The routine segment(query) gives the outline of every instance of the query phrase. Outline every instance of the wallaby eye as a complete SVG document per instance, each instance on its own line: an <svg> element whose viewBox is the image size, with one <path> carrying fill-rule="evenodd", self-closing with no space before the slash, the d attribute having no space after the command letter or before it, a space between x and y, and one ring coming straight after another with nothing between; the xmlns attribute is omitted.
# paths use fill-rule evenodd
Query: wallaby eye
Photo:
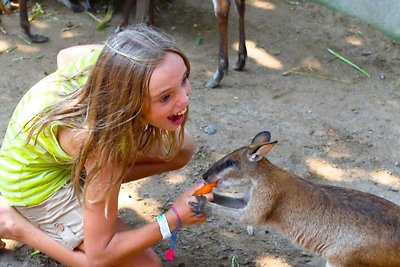
<svg viewBox="0 0 400 267"><path fill-rule="evenodd" d="M227 159L225 162L226 167L230 167L235 165L237 161L231 159Z"/></svg>

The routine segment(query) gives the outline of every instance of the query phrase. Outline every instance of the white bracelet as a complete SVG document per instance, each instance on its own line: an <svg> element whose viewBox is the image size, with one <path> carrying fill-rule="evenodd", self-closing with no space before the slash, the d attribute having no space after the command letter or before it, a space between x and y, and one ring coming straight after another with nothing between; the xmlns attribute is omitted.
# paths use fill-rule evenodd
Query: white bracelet
<svg viewBox="0 0 400 267"><path fill-rule="evenodd" d="M159 225L160 231L164 240L165 239L170 238L171 234L167 220L165 214L162 214L158 216L157 215L156 219Z"/></svg>

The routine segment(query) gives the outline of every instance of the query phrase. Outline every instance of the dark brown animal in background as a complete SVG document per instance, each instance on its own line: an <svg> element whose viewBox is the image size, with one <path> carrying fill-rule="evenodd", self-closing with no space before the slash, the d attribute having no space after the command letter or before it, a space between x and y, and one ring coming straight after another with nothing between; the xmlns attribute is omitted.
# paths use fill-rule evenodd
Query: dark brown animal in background
<svg viewBox="0 0 400 267"><path fill-rule="evenodd" d="M239 38L238 57L233 69L239 71L245 67L247 56L247 51L245 43L245 23L244 19L245 15L245 0L213 0L214 7L214 11L216 18L219 37L218 67L213 76L206 84L206 87L214 88L219 86L223 77L228 71L229 64L228 53L228 24L231 2L234 2L237 11L239 16ZM136 8L135 23L145 23L150 25L154 24L154 0L136 0ZM30 26L28 19L27 4L27 0L19 0L19 5L20 25L27 36L33 43L41 43L46 42L50 39L42 35L31 33ZM90 4L89 0L59 0L75 12L79 12L82 6L87 11L92 12L92 8ZM116 31L120 31L128 25L130 14L134 0L126 0L123 4L123 12L121 21Z"/></svg>
<svg viewBox="0 0 400 267"><path fill-rule="evenodd" d="M239 16L239 40L238 55L236 63L233 68L235 70L240 71L244 69L247 57L247 51L245 43L245 0L213 0L214 7L214 11L216 18L219 37L218 67L211 79L207 83L205 87L214 88L219 86L224 75L224 74L228 72L229 63L228 54L228 24L231 2L234 2L237 11ZM151 25L154 24L154 0L136 0L136 16L135 23L146 23ZM128 25L130 12L133 0L125 0L123 15L123 17L117 31L121 30Z"/></svg>
<svg viewBox="0 0 400 267"><path fill-rule="evenodd" d="M24 32L30 40L34 43L43 43L49 41L48 37L42 35L36 34L32 34L30 28L30 24L28 19L27 0L19 0L19 7L20 25ZM141 23L154 24L154 0L136 0L136 10L135 23ZM94 12L89 0L60 0L63 4L71 9L75 13L79 12L83 9L89 12ZM125 0L123 7L122 19L116 31L121 31L124 27L128 25L129 18L134 0Z"/></svg>
<svg viewBox="0 0 400 267"><path fill-rule="evenodd" d="M231 0L217 0L213 0L214 8L214 12L216 17L219 36L219 51L218 58L219 60L218 67L212 78L207 82L206 86L210 88L214 88L219 86L224 74L228 72L229 63L228 56L228 22ZM247 51L245 43L245 0L232 0L235 4L235 6L239 16L239 40L238 55L237 60L233 68L235 70L240 71L244 69L247 57Z"/></svg>
<svg viewBox="0 0 400 267"><path fill-rule="evenodd" d="M136 24L140 23L144 23L148 25L153 25L154 23L154 5L155 0L136 0L136 8L135 19L134 23ZM129 19L133 3L134 0L125 0L123 7L122 18L120 23L117 28L116 32L122 31L124 27L128 26L129 23Z"/></svg>
<svg viewBox="0 0 400 267"><path fill-rule="evenodd" d="M28 19L27 0L19 0L19 11L20 25L27 37L34 43L43 43L49 41L48 37L41 35L32 33L30 28L30 24ZM93 8L92 8L90 3L89 0L60 0L63 4L70 8L73 12L80 12L82 8L89 12L93 12Z"/></svg>
<svg viewBox="0 0 400 267"><path fill-rule="evenodd" d="M203 176L204 180L208 183L217 182L217 189L227 185L242 185L247 187L249 191L241 198L228 197L214 192L214 202L208 202L204 197L198 196L199 202L196 212L205 212L210 216L217 216L225 220L238 222L246 225L263 226L269 226L275 229L294 242L326 258L328 267L400 267L400 207L385 199L365 192L317 183L303 179L277 167L264 157L272 149L277 142L270 142L270 132L265 131L257 134L250 145L237 149L213 164Z"/></svg>

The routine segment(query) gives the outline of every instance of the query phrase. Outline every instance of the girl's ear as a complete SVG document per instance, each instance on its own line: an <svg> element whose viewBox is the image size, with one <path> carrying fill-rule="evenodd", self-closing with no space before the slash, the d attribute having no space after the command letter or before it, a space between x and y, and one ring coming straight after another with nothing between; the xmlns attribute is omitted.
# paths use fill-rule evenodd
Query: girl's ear
<svg viewBox="0 0 400 267"><path fill-rule="evenodd" d="M268 152L272 150L272 149L278 141L273 141L275 142L271 142L257 146L257 147L251 150L253 151L249 153L248 157L250 162L257 162L261 160Z"/></svg>

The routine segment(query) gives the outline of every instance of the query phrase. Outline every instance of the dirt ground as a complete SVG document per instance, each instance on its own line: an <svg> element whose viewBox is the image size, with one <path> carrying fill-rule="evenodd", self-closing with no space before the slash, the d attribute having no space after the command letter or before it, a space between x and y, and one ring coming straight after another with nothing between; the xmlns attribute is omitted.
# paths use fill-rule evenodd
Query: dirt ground
<svg viewBox="0 0 400 267"><path fill-rule="evenodd" d="M192 65L191 83L192 87L190 118L187 125L197 143L197 151L189 165L181 170L151 177L125 185L121 193L121 217L134 226L151 220L167 208L178 194L201 178L201 174L218 158L238 147L249 143L255 134L268 129L278 144L268 157L273 163L306 179L353 188L375 194L400 204L400 112L400 43L381 34L365 24L308 1L248 0L246 4L246 30L249 55L245 71L241 72L230 71L218 89L205 89L205 84L216 68L218 40L211 1L173 0L157 4L156 26L172 34L190 58ZM55 56L59 50L71 45L101 42L115 29L121 14L115 13L110 26L103 32L95 31L96 22L85 13L75 14L55 0L45 0L40 2L47 14L32 22L32 30L47 35L51 41L44 44L26 44L18 24L18 14L1 15L1 26L7 33L0 33L0 106L0 135L3 139L8 121L17 102L27 89L56 68ZM323 259L294 245L272 229L265 227L256 228L253 235L247 235L245 226L214 217L202 225L185 228L179 234L175 261L165 266L258 266L291 266L300 267L323 266ZM6 250L0 253L0 266L62 266L41 254L32 255L32 248L8 240ZM231 11L230 24L230 60L232 67L235 60L237 37L237 14ZM370 72L370 78L328 52L328 47ZM162 242L154 248L162 255L166 250L169 242ZM205 130L211 125L217 129L212 135ZM65 31L71 25L77 28Z"/></svg>

